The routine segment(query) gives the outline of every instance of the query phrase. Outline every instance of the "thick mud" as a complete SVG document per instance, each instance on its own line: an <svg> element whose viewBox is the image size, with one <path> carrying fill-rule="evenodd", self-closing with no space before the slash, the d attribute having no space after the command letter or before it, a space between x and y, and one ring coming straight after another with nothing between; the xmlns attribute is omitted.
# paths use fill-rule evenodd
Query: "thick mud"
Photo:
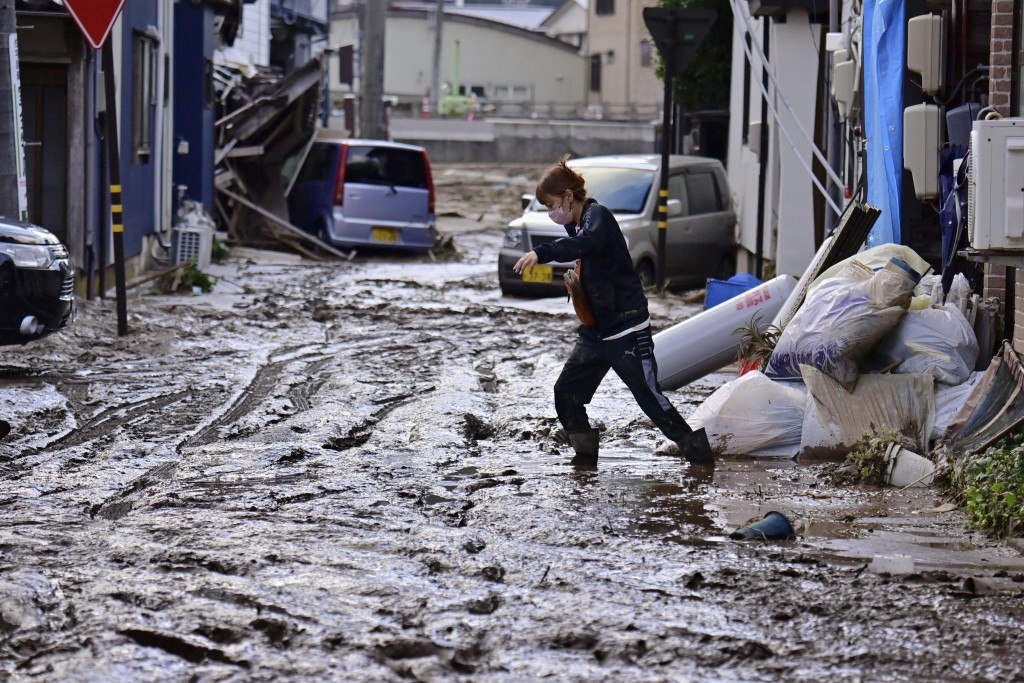
<svg viewBox="0 0 1024 683"><path fill-rule="evenodd" d="M38 344L0 350L0 415L13 425L0 450L0 673L13 681L855 681L1007 681L1024 679L1024 561L1015 547L963 531L963 514L946 506L941 490L836 487L828 476L835 463L723 459L713 472L692 472L676 458L653 454L661 439L616 378L607 378L590 412L604 426L599 470L574 472L566 449L555 444L551 386L572 341L575 320L565 299L503 299L497 287L495 260L503 229L536 170L435 169L442 226L455 248L428 257L373 254L330 265L242 249L209 271L218 278L214 293L198 296L156 295L142 287L129 290L129 335L117 337L114 300L84 302L71 328ZM770 510L784 511L797 526L797 539L780 542L730 541L729 532ZM655 324L661 329L700 310L682 294L651 299ZM669 395L685 416L730 375L726 370ZM875 555L912 555L914 571L897 576L871 571Z"/></svg>

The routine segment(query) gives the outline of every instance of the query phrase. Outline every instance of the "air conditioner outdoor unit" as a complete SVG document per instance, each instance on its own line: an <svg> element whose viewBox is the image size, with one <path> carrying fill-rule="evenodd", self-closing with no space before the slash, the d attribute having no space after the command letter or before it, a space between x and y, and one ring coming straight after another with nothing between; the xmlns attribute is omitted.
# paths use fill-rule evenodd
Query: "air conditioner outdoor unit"
<svg viewBox="0 0 1024 683"><path fill-rule="evenodd" d="M972 128L969 171L967 225L968 239L976 251L1024 250L1024 117L974 121Z"/></svg>

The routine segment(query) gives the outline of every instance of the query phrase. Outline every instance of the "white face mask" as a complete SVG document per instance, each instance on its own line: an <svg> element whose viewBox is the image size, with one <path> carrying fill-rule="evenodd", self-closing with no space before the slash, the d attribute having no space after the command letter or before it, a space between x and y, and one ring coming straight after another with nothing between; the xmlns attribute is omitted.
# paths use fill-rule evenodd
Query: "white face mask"
<svg viewBox="0 0 1024 683"><path fill-rule="evenodd" d="M562 225L567 225L573 221L572 204L572 200L570 200L568 210L563 209L564 197L562 203L550 210L548 213L550 219L557 224Z"/></svg>

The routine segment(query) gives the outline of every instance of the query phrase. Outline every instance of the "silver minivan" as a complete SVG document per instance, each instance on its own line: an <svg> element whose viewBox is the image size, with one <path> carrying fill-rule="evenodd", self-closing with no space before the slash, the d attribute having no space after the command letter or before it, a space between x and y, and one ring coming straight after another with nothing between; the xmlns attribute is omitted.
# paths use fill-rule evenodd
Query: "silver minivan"
<svg viewBox="0 0 1024 683"><path fill-rule="evenodd" d="M419 146L383 140L349 139L321 139L313 143L306 154L287 199L290 219L293 224L330 244L341 247L380 247L409 250L430 250L437 242L434 186L426 150Z"/></svg>
<svg viewBox="0 0 1024 683"><path fill-rule="evenodd" d="M670 158L668 213L666 236L666 286L702 286L708 277L727 277L735 273L735 233L736 219L731 193L723 166L717 159L673 154ZM655 285L658 241L657 203L660 180L661 156L656 154L632 154L571 159L568 164L585 178L588 194L613 212L625 237L637 274L647 288ZM567 236L565 229L549 220L546 207L531 198L522 215L509 223L498 257L498 279L503 294L524 296L566 295L562 275L573 263L555 263L534 267L526 277L517 274L511 269L521 255L541 243Z"/></svg>

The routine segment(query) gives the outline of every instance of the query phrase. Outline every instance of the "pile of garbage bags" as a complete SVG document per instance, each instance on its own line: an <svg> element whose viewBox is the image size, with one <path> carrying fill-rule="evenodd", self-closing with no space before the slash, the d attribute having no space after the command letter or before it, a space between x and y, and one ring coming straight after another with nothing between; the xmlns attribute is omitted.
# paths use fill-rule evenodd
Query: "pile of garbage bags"
<svg viewBox="0 0 1024 683"><path fill-rule="evenodd" d="M978 337L971 318L979 303L962 274L956 276L947 294L925 260L904 245L885 244L859 253L824 272L806 288L806 296L783 329L772 354L759 370L750 370L713 392L688 419L692 426L705 428L714 450L719 454L793 458L804 455L842 455L867 434L895 431L919 453L928 453L933 442L939 439L980 376ZM987 367L988 357L980 360Z"/></svg>

